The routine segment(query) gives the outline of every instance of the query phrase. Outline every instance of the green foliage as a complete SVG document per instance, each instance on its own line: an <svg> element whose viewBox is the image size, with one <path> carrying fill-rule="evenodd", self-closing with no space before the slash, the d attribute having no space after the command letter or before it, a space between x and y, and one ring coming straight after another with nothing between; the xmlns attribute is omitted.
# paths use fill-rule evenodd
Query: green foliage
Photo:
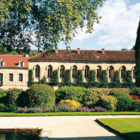
<svg viewBox="0 0 140 140"><path fill-rule="evenodd" d="M102 87L107 88L108 86L108 81L107 70L103 70L102 73Z"/></svg>
<svg viewBox="0 0 140 140"><path fill-rule="evenodd" d="M33 83L33 70L29 70L29 74L28 83L28 87L30 87Z"/></svg>
<svg viewBox="0 0 140 140"><path fill-rule="evenodd" d="M95 80L96 74L95 70L91 70L90 73L90 82L94 82Z"/></svg>
<svg viewBox="0 0 140 140"><path fill-rule="evenodd" d="M4 44L4 45L8 44L9 46L13 46L19 49L24 47L24 51L25 50L29 49L31 45L34 45L40 49L44 50L47 49L51 50L51 49L55 48L60 41L64 42L68 49L70 48L69 44L72 39L76 34L75 32L78 27L83 28L86 26L86 33L91 33L94 31L93 26L94 23L98 23L101 17L96 13L97 8L103 5L104 0L89 1L85 0L43 0L45 1L39 0L24 0L20 1L10 0L4 0L0 2L0 29L1 35L0 44ZM30 37L34 33L35 40ZM86 23L84 22L86 19Z"/></svg>
<svg viewBox="0 0 140 140"><path fill-rule="evenodd" d="M86 90L84 97L83 95L83 106L89 107L90 108L94 108L97 103L99 100L99 96L96 89L92 88L88 89L87 88L87 92Z"/></svg>
<svg viewBox="0 0 140 140"><path fill-rule="evenodd" d="M119 89L115 89L111 90L110 96L111 95L117 99L117 109L115 110L119 111L123 111L130 110L132 107L133 100L130 95L126 93L126 92Z"/></svg>
<svg viewBox="0 0 140 140"><path fill-rule="evenodd" d="M77 101L68 99L66 100L61 100L59 103L59 104L63 104L73 108L77 108L82 106L82 104L81 104Z"/></svg>
<svg viewBox="0 0 140 140"><path fill-rule="evenodd" d="M120 88L120 71L118 70L116 71L115 72L114 79L116 87L119 88Z"/></svg>
<svg viewBox="0 0 140 140"><path fill-rule="evenodd" d="M100 100L100 102L101 106L105 108L109 111L115 111L117 102L117 99L112 96L108 95L110 96L102 96Z"/></svg>
<svg viewBox="0 0 140 140"><path fill-rule="evenodd" d="M40 80L41 85L42 84L46 84L46 76L43 76L43 79Z"/></svg>
<svg viewBox="0 0 140 140"><path fill-rule="evenodd" d="M5 97L7 95L7 91L5 90L0 90L0 98Z"/></svg>
<svg viewBox="0 0 140 140"><path fill-rule="evenodd" d="M140 100L135 100L133 103L132 107L133 111L135 111L139 112L140 110Z"/></svg>
<svg viewBox="0 0 140 140"><path fill-rule="evenodd" d="M40 51L34 50L30 50L29 55L31 57L32 57L40 53Z"/></svg>
<svg viewBox="0 0 140 140"><path fill-rule="evenodd" d="M129 93L131 96L131 94L139 96L140 99L140 88L132 87L134 88L131 88Z"/></svg>
<svg viewBox="0 0 140 140"><path fill-rule="evenodd" d="M30 107L38 107L43 108L47 107L45 108L50 108L54 106L55 104L55 95L54 91L50 86L42 84L33 84L28 91L29 97Z"/></svg>
<svg viewBox="0 0 140 140"><path fill-rule="evenodd" d="M65 85L71 85L71 78L70 73L71 75L70 70L66 70L65 73Z"/></svg>
<svg viewBox="0 0 140 140"><path fill-rule="evenodd" d="M14 89L9 89L7 92L6 100L7 98L6 103L6 105L9 109L9 111L16 111L17 107L17 101L19 94L23 91L21 89L17 89L13 88Z"/></svg>
<svg viewBox="0 0 140 140"><path fill-rule="evenodd" d="M77 87L69 86L71 87L65 86L60 88L55 92L56 96L56 103L61 102L59 101L69 99L77 101L81 103L83 103L83 97L85 93L87 90L86 88L81 87Z"/></svg>
<svg viewBox="0 0 140 140"><path fill-rule="evenodd" d="M132 75L132 71L128 70L130 71L127 71L127 78L126 78L128 86L130 87L128 88L132 88L133 86Z"/></svg>
<svg viewBox="0 0 140 140"><path fill-rule="evenodd" d="M83 77L82 70L78 70L78 72L77 83L80 84L83 82Z"/></svg>
<svg viewBox="0 0 140 140"><path fill-rule="evenodd" d="M2 103L0 103L0 112L4 112L5 110L5 105Z"/></svg>
<svg viewBox="0 0 140 140"><path fill-rule="evenodd" d="M53 77L51 82L53 85L57 85L59 82L58 74L58 70L54 70L56 71L53 71Z"/></svg>

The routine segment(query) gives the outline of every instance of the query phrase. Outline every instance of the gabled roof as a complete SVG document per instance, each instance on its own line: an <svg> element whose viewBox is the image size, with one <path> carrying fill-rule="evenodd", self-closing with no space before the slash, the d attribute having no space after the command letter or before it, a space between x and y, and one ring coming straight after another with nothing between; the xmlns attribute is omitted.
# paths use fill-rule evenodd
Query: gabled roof
<svg viewBox="0 0 140 140"><path fill-rule="evenodd" d="M39 54L30 58L29 61L32 60L37 60L37 61L41 60L48 61L46 60L61 61L84 61L105 62L113 61L116 62L120 61L129 62L134 62L135 60L135 51L119 51L105 50L105 54L102 54L102 50L80 50L80 52L78 55L77 50L69 50L71 51L63 50L58 50L58 54L53 54L47 55L48 52L47 51Z"/></svg>
<svg viewBox="0 0 140 140"><path fill-rule="evenodd" d="M28 68L28 60L30 57L31 56L26 57L22 55L0 55L0 62L1 60L4 61L4 65L5 66L1 67L0 68L4 68L2 67L7 68ZM18 66L19 62L20 61L22 61L20 60L24 61L24 65L25 66L21 67Z"/></svg>

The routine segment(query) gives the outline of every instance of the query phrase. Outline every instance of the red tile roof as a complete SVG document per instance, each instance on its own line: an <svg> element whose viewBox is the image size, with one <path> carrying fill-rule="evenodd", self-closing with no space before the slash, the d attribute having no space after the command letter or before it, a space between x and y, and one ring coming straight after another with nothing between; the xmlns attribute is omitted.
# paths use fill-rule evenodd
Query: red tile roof
<svg viewBox="0 0 140 140"><path fill-rule="evenodd" d="M108 62L112 61L116 62L120 61L129 62L134 62L135 60L135 51L119 51L105 50L105 54L102 54L102 50L80 50L80 54L77 53L77 50L69 50L71 51L63 50L58 50L58 54L48 55L47 56L47 51L39 54L30 58L29 61L32 60L52 60L56 61L56 60L60 61L64 60L69 61L78 61L76 60L84 61L103 62Z"/></svg>
<svg viewBox="0 0 140 140"><path fill-rule="evenodd" d="M9 68L28 68L28 60L30 57L31 56L25 57L22 55L0 55L0 60L3 60L4 62L4 66L2 67ZM20 61L22 61L20 60L24 61L24 67L20 67L18 66L19 62ZM2 68L1 66L0 68Z"/></svg>

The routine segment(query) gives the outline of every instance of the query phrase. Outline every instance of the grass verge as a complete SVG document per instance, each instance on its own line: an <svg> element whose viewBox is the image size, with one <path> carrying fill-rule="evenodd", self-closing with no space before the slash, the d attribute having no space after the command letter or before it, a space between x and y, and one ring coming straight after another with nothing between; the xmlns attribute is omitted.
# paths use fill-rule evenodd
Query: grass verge
<svg viewBox="0 0 140 140"><path fill-rule="evenodd" d="M4 112L0 112L0 116L8 116L6 117L15 116L87 116L102 115L140 115L140 112L62 112L48 113L12 113Z"/></svg>
<svg viewBox="0 0 140 140"><path fill-rule="evenodd" d="M135 140L140 140L140 118L116 118L118 119L114 118L108 118L110 119L106 118L108 119L104 118L106 119L97 119L97 121L105 126L106 126L112 129L116 132L117 132L122 135L128 139Z"/></svg>

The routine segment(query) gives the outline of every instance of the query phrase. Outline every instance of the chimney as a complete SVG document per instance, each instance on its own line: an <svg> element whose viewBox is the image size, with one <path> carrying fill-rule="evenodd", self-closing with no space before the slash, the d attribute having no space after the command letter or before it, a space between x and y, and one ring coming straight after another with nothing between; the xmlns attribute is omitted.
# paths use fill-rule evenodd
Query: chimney
<svg viewBox="0 0 140 140"><path fill-rule="evenodd" d="M58 54L58 46L55 50L55 53Z"/></svg>
<svg viewBox="0 0 140 140"><path fill-rule="evenodd" d="M80 48L77 48L77 53L80 54Z"/></svg>
<svg viewBox="0 0 140 140"><path fill-rule="evenodd" d="M102 52L102 54L105 54L105 51L103 47Z"/></svg>

